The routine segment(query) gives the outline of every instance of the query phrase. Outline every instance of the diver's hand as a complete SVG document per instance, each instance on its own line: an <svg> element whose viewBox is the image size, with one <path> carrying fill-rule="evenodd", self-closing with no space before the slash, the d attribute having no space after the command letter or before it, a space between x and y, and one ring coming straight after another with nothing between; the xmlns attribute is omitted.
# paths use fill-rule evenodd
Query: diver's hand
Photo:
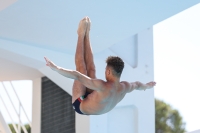
<svg viewBox="0 0 200 133"><path fill-rule="evenodd" d="M58 66L56 65L46 57L43 58L46 60L46 66L49 66L52 70L56 71L54 70L58 69Z"/></svg>
<svg viewBox="0 0 200 133"><path fill-rule="evenodd" d="M147 83L146 84L147 88L144 90L152 88L156 85L156 82L152 82L154 81Z"/></svg>

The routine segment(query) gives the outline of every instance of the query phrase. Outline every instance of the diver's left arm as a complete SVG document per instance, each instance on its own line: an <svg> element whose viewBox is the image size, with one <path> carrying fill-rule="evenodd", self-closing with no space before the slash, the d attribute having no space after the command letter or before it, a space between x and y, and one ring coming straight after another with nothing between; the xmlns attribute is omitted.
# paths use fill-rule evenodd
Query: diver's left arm
<svg viewBox="0 0 200 133"><path fill-rule="evenodd" d="M132 86L138 86L134 89L139 90L144 90L145 91L147 89L153 88L156 84L157 83L152 81L145 84L138 81L131 84L137 84Z"/></svg>
<svg viewBox="0 0 200 133"><path fill-rule="evenodd" d="M56 65L51 61L45 57L46 63L46 65L50 67L51 69L68 78L69 78L80 81L83 85L93 90L100 91L102 91L104 87L103 88L104 84L104 81L99 79L93 79L89 77L88 76L81 73L75 70L71 70L60 67Z"/></svg>
<svg viewBox="0 0 200 133"><path fill-rule="evenodd" d="M128 93L132 92L134 90L144 90L145 91L147 89L153 88L156 84L156 82L151 81L153 82L149 82L145 84L138 81L129 83L130 82L122 81L124 82L120 82L123 83L125 86L127 94Z"/></svg>

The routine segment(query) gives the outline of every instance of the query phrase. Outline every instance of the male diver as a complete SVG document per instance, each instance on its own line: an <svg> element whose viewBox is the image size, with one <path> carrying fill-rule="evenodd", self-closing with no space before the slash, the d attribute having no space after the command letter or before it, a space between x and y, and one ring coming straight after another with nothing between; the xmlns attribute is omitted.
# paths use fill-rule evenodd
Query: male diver
<svg viewBox="0 0 200 133"><path fill-rule="evenodd" d="M155 82L151 82L144 84L140 82L132 82L130 83L126 81L120 81L120 77L122 73L124 66L124 62L120 57L114 56L109 56L106 61L107 65L105 71L106 81L96 78L95 69L95 65L93 59L93 55L90 43L90 30L91 22L89 17L85 17L80 21L77 32L78 34L78 39L75 57L76 70L65 69L56 65L51 61L45 57L46 63L51 69L68 78L74 79L74 82L72 90L72 102L74 110L78 113L84 115L100 115L108 112L114 108L124 97L128 93L132 92L134 90L144 90L149 89L155 86L156 84Z"/></svg>

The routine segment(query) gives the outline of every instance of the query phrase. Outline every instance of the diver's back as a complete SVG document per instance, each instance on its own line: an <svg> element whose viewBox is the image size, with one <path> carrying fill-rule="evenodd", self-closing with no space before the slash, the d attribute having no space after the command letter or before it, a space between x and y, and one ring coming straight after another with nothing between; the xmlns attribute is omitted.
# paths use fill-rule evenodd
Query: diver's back
<svg viewBox="0 0 200 133"><path fill-rule="evenodd" d="M125 89L126 89L124 85L121 83L120 83L117 85L107 83L103 89L103 91L94 91L90 94L88 95L86 99L83 100L81 104L81 108L83 112L83 113L88 114L93 114L93 115L97 114L101 114L106 113L115 107L117 103L119 103L124 97L126 93Z"/></svg>

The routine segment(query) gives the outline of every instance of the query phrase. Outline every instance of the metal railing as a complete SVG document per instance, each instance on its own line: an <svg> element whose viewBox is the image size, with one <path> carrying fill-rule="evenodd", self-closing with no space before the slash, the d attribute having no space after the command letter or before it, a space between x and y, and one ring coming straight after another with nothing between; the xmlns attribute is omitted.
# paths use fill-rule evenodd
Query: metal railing
<svg viewBox="0 0 200 133"><path fill-rule="evenodd" d="M16 133L21 133L21 129L25 132L23 133L28 133L28 132L23 123L22 124L21 116L21 112L22 114L21 109L25 115L26 118L28 122L28 124L31 128L32 125L30 119L29 119L27 114L19 98L18 94L17 94L15 89L11 81L9 82L11 86L11 87L14 92L14 93L17 98L19 105L19 110L17 111L16 107L15 107L13 102L6 88L6 87L2 81L1 83L2 85L4 90L5 90L7 97L8 97L11 104L14 110L14 111L18 117L19 120L18 127L16 125L13 119L13 117L10 112L7 106L7 105L1 95L0 94L0 98L5 108L5 109L9 116L12 122L12 125Z"/></svg>

